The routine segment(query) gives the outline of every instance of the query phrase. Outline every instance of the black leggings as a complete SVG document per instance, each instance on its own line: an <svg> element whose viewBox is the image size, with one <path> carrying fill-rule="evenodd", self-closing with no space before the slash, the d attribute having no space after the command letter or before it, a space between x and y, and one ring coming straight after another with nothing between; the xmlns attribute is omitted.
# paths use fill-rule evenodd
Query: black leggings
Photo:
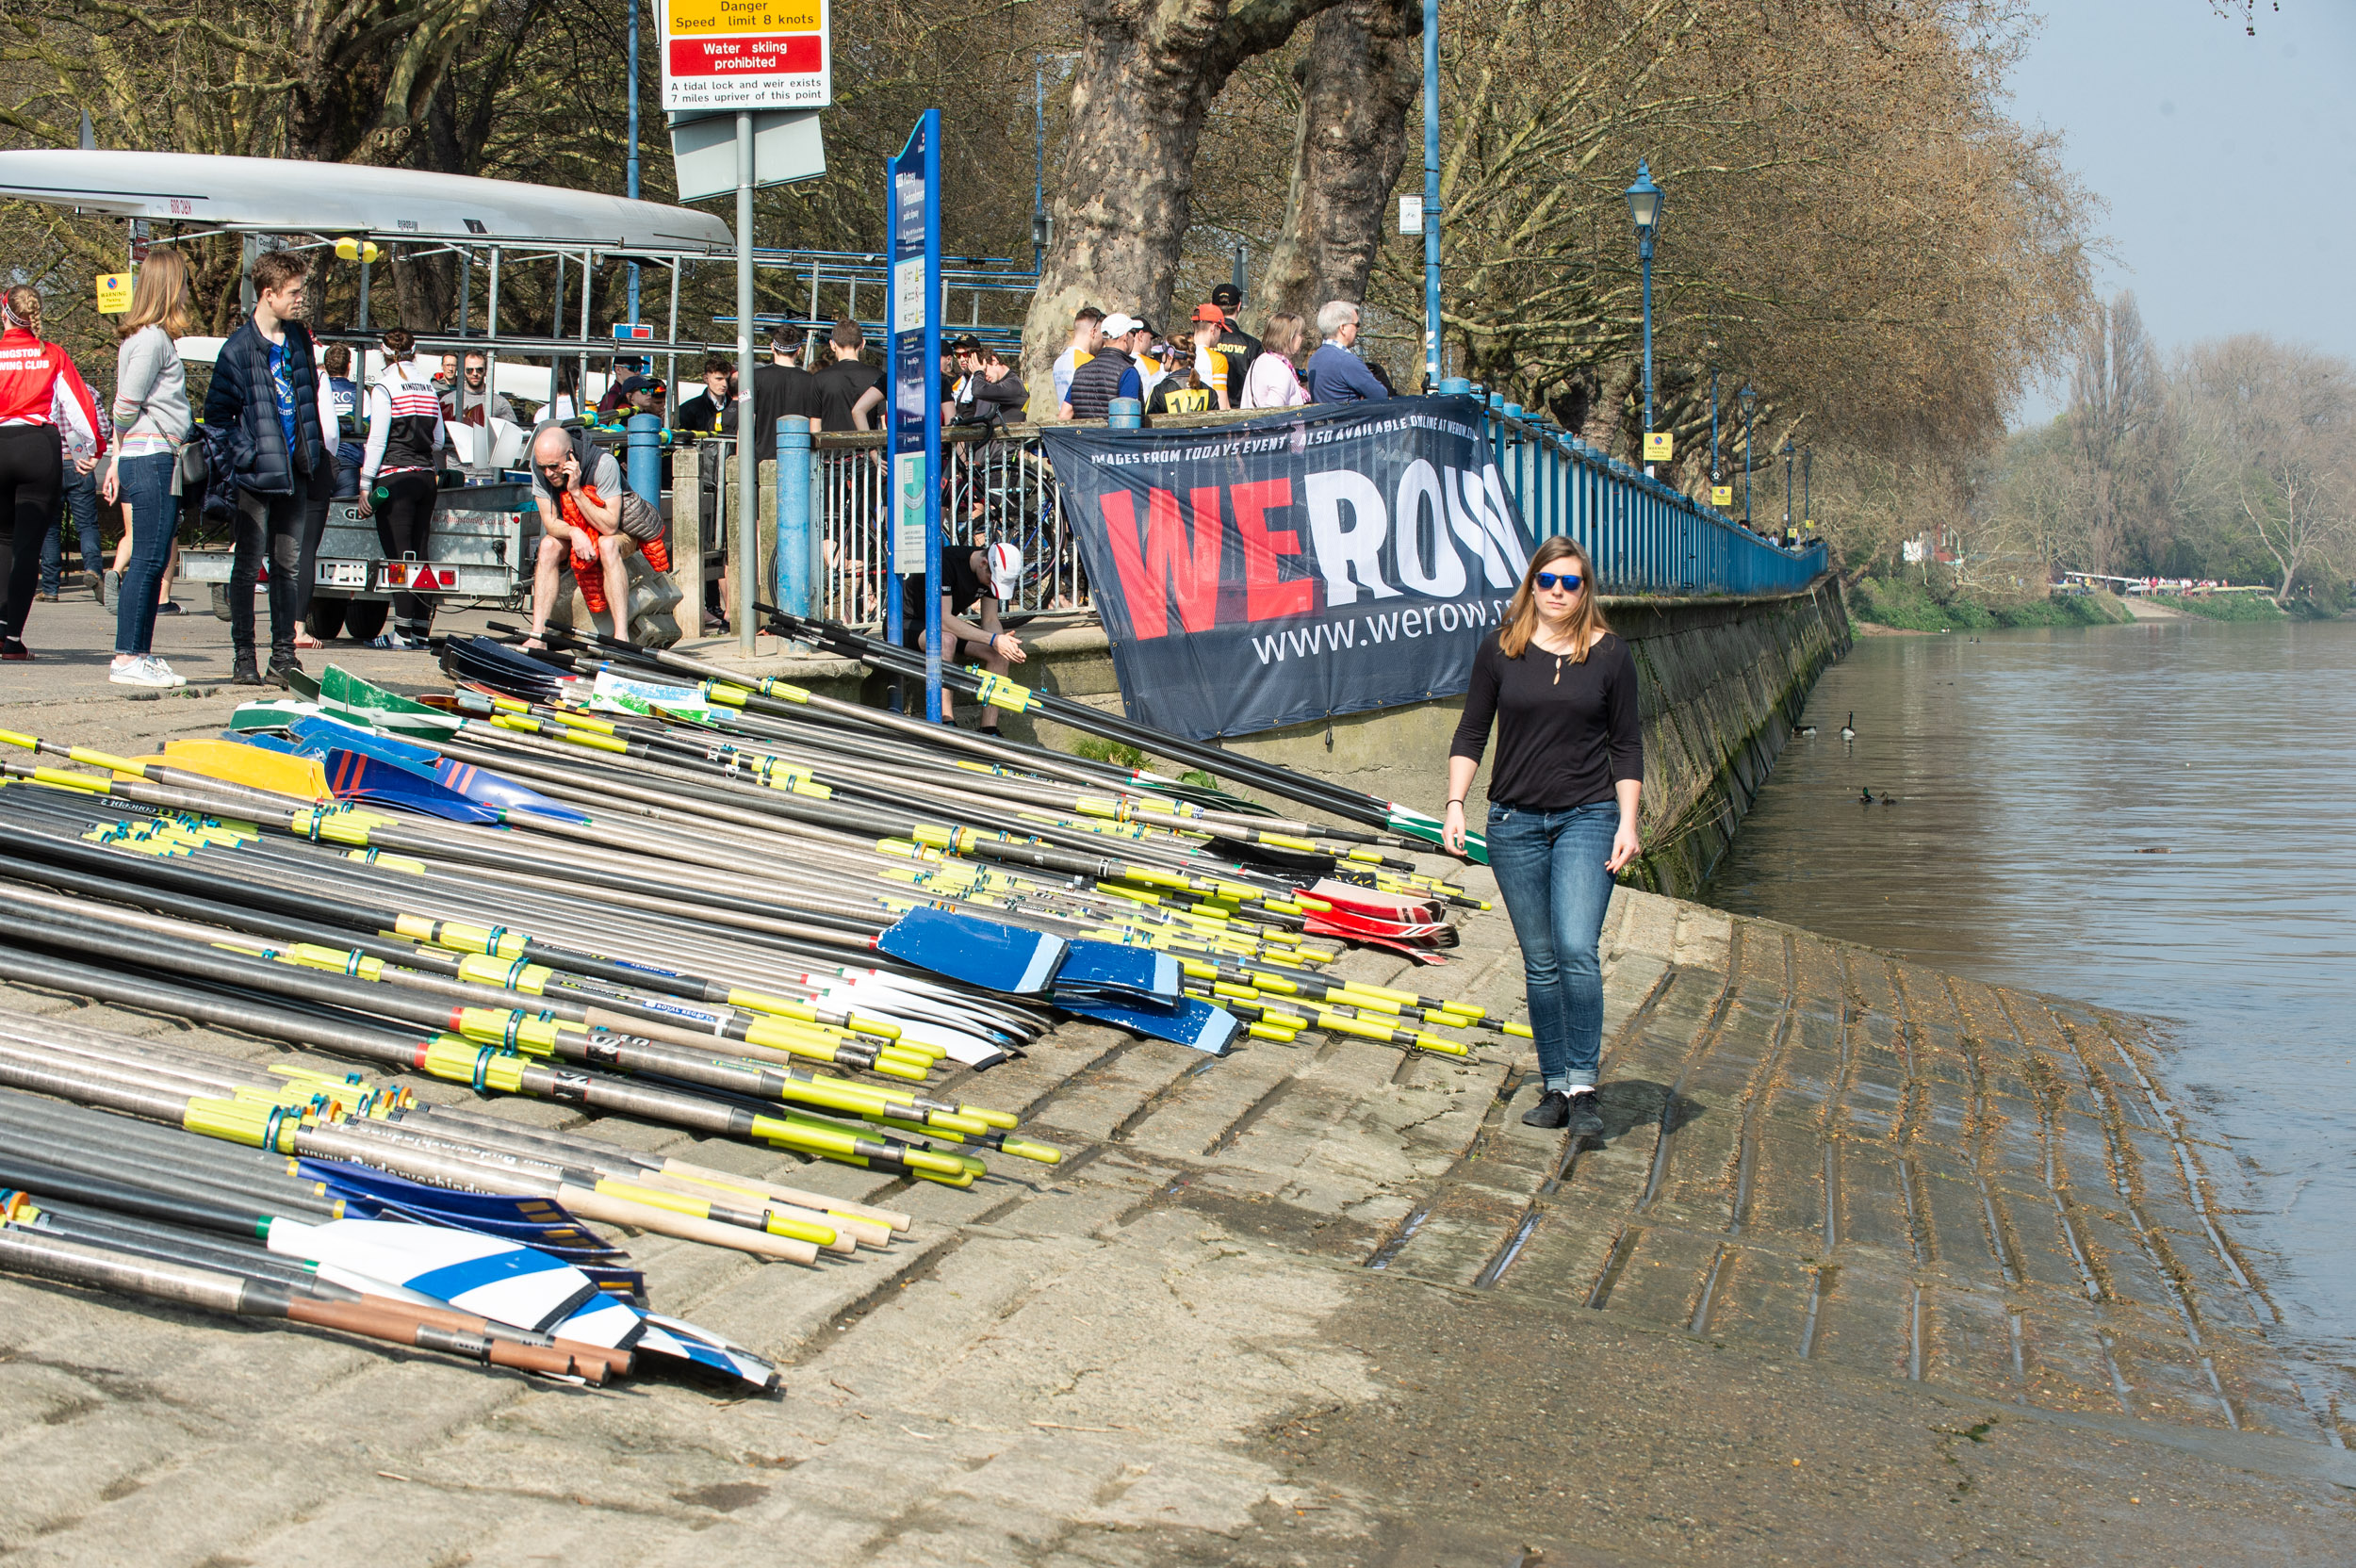
<svg viewBox="0 0 2356 1568"><path fill-rule="evenodd" d="M421 564L428 557L434 510L438 492L437 476L423 470L380 476L369 493L375 525L386 562L397 562L409 555ZM394 614L401 631L421 638L431 629L434 600L413 593L398 592L393 596Z"/></svg>
<svg viewBox="0 0 2356 1568"><path fill-rule="evenodd" d="M5 603L0 605L1 635L21 641L39 585L42 544L50 529L57 523L62 500L61 436L54 425L0 426L0 523L10 531L3 547L10 553L5 570Z"/></svg>

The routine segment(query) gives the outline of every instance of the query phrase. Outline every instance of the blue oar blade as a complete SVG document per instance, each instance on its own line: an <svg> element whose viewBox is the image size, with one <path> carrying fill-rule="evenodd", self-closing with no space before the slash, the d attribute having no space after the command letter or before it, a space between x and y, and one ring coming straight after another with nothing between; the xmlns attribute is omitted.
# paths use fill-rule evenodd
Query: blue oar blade
<svg viewBox="0 0 2356 1568"><path fill-rule="evenodd" d="M472 1192L429 1185L356 1164L305 1158L299 1163L303 1177L324 1184L332 1195L344 1200L348 1207L385 1208L423 1221L465 1229L498 1229L498 1233L550 1250L616 1258L626 1256L556 1203L545 1198Z"/></svg>
<svg viewBox="0 0 2356 1568"><path fill-rule="evenodd" d="M389 736L334 716L320 715L298 720L286 727L298 743L315 748L318 756L334 747L353 750L431 774L440 758L433 748Z"/></svg>
<svg viewBox="0 0 2356 1568"><path fill-rule="evenodd" d="M1100 1000L1163 1008L1174 1005L1181 996L1181 972L1174 957L1144 949L1088 939L1073 939L1055 980L1055 995L1059 1004L1069 996L1084 1001Z"/></svg>
<svg viewBox="0 0 2356 1568"><path fill-rule="evenodd" d="M443 786L480 803L515 810L524 810L553 818L581 823L592 821L589 814L558 802L501 776L452 759L443 759L435 773Z"/></svg>
<svg viewBox="0 0 2356 1568"><path fill-rule="evenodd" d="M1216 1056L1227 1055L1238 1028L1237 1020L1225 1010L1188 997L1170 1010L1128 1005L1114 1002L1067 1000L1058 995L1056 1004L1072 1013L1124 1028L1140 1036L1180 1043Z"/></svg>
<svg viewBox="0 0 2356 1568"><path fill-rule="evenodd" d="M329 750L341 749L359 752L401 768L483 807L522 808L566 820L589 822L589 815L563 805L492 772L442 756L434 747L363 730L331 717L302 721L288 727L292 734L322 760Z"/></svg>
<svg viewBox="0 0 2356 1568"><path fill-rule="evenodd" d="M1024 928L928 907L910 910L876 939L877 948L892 956L949 977L1006 994L1032 995L1047 991L1069 947L1063 939Z"/></svg>
<svg viewBox="0 0 2356 1568"><path fill-rule="evenodd" d="M332 748L323 760L332 792L339 799L362 799L400 807L448 820L476 823L498 823L502 819L499 809L483 806L448 789L434 779L413 773L401 765L344 748Z"/></svg>

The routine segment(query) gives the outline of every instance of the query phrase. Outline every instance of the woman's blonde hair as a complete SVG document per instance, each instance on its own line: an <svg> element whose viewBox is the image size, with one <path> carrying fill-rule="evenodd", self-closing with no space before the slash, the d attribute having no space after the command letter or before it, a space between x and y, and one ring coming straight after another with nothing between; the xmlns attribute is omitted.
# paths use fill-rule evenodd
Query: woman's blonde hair
<svg viewBox="0 0 2356 1568"><path fill-rule="evenodd" d="M1282 311L1271 313L1266 320L1263 333L1264 348L1289 359L1300 352L1304 333L1304 322L1299 315Z"/></svg>
<svg viewBox="0 0 2356 1568"><path fill-rule="evenodd" d="M159 246L152 249L136 274L132 303L118 329L120 336L126 338L148 325L159 325L175 340L189 334L191 321L186 260L175 246Z"/></svg>
<svg viewBox="0 0 2356 1568"><path fill-rule="evenodd" d="M1592 564L1584 547L1568 536L1557 535L1546 540L1536 549L1509 605L1498 641L1505 657L1518 659L1526 651L1537 629L1538 615L1534 599L1535 574L1563 561L1575 561L1583 584L1570 617L1573 662L1584 662L1594 642L1611 630L1599 608Z"/></svg>
<svg viewBox="0 0 2356 1568"><path fill-rule="evenodd" d="M8 288L0 300L5 308L5 319L8 325L20 326L38 336L41 331L42 316L42 301L38 291L29 285L18 285Z"/></svg>

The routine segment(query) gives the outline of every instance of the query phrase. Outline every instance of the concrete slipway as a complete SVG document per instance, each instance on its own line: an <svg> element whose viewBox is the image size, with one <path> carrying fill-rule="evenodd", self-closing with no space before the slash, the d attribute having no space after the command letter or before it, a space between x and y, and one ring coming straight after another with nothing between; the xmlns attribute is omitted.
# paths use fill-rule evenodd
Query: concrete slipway
<svg viewBox="0 0 2356 1568"><path fill-rule="evenodd" d="M1522 1126L1528 1062L1496 1053L1466 1065L1366 1045L1249 1046L1222 1063L1091 1027L1066 1027L973 1089L1072 1152L1041 1177L892 1194L919 1216L915 1244L812 1271L636 1237L657 1300L784 1360L782 1396L729 1404L680 1387L563 1390L314 1334L222 1324L8 1278L0 1284L0 1555L24 1563L1101 1563L2338 1562L2356 1553L2356 1474L2348 1398L2268 1344L2266 1296L2203 1193L2204 1149L2176 1114L2146 1025L2062 1001L1987 987L1666 897L1623 891L1608 921L1607 1136L1579 1148ZM18 704L14 726L122 750L218 727L233 697ZM1467 921L1461 960L1415 985L1514 1005L1519 968L1501 912ZM177 1025L1 988L0 1003L139 1032ZM695 1157L751 1169L768 1155L708 1143ZM856 1171L814 1167L798 1179L880 1191ZM1398 963L1361 953L1345 972L1386 979ZM659 1144L656 1129L608 1121L605 1135ZM211 1047L259 1057L262 1042L215 1036ZM560 1108L505 1102L505 1115L555 1118Z"/></svg>

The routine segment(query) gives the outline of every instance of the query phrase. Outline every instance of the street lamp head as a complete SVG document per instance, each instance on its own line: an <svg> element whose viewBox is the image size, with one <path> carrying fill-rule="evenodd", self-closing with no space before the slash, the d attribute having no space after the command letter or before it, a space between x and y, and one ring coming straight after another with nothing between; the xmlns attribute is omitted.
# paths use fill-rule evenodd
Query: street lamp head
<svg viewBox="0 0 2356 1568"><path fill-rule="evenodd" d="M1750 418L1755 413L1758 398L1756 388L1746 383L1739 394L1738 398L1746 419Z"/></svg>
<svg viewBox="0 0 2356 1568"><path fill-rule="evenodd" d="M1793 441L1788 436L1781 453L1789 459L1793 455L1796 449Z"/></svg>
<svg viewBox="0 0 2356 1568"><path fill-rule="evenodd" d="M1649 172L1647 160L1641 160L1637 180L1625 192L1635 226L1640 234L1650 234L1659 220L1665 200L1665 193L1653 180Z"/></svg>

